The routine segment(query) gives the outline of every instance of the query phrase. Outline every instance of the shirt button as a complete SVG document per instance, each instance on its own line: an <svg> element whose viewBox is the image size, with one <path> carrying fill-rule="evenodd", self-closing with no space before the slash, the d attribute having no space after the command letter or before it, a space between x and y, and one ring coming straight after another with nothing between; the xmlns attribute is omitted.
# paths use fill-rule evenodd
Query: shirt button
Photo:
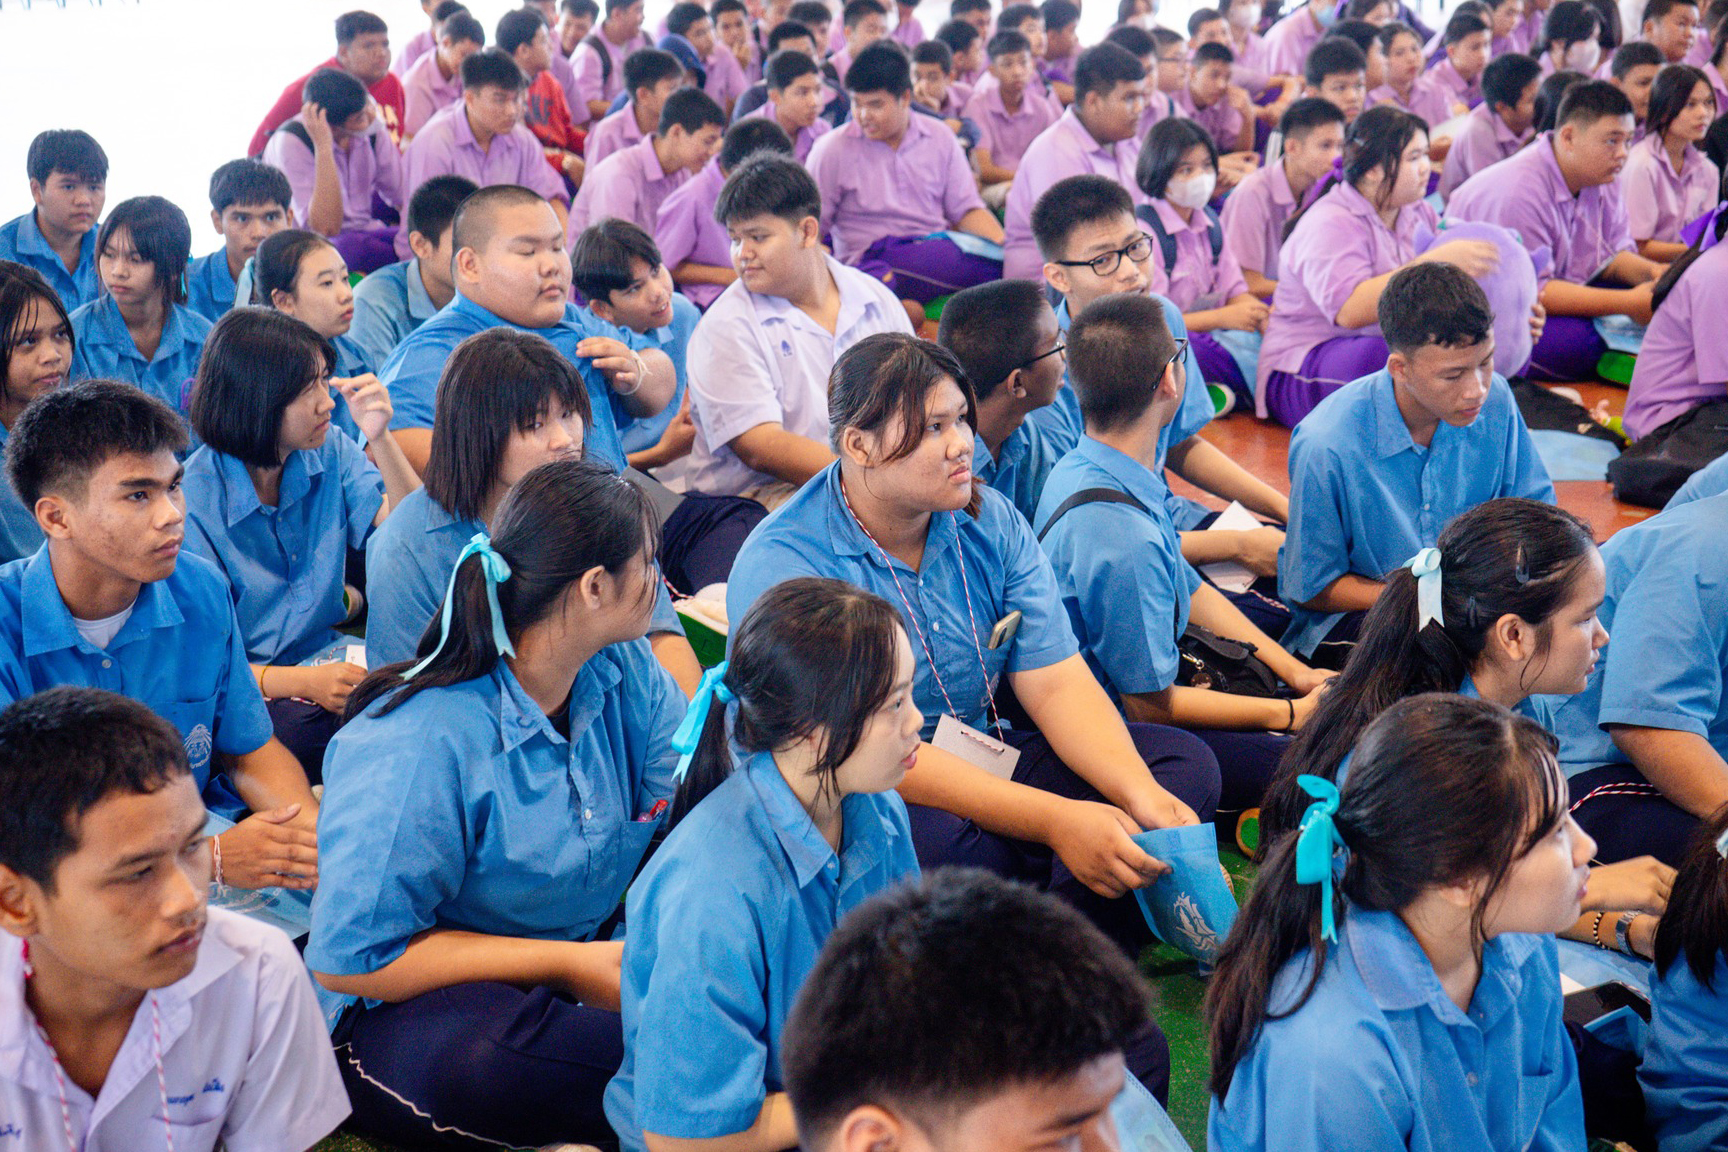
<svg viewBox="0 0 1728 1152"><path fill-rule="evenodd" d="M1472 1072L1467 1074L1466 1079L1469 1086L1476 1087L1479 1082L1479 1078L1477 1074Z"/></svg>
<svg viewBox="0 0 1728 1152"><path fill-rule="evenodd" d="M102 662L102 666L105 670L112 667L112 661L109 659L104 659Z"/></svg>
<svg viewBox="0 0 1728 1152"><path fill-rule="evenodd" d="M591 808L584 808L583 815L584 820L591 820L593 816L593 812Z"/></svg>

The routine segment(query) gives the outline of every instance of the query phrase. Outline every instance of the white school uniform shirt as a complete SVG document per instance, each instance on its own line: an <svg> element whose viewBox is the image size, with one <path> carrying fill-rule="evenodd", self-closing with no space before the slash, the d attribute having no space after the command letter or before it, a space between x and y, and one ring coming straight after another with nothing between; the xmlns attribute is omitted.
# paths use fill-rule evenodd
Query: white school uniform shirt
<svg viewBox="0 0 1728 1152"><path fill-rule="evenodd" d="M282 931L226 910L211 907L194 971L182 980L157 991L169 1128L164 1128L149 996L141 1003L100 1092L94 1100L69 1078L63 1084L78 1152L153 1152L164 1147L171 1130L174 1152L210 1152L219 1145L227 1152L303 1152L334 1129L351 1110L304 963ZM39 1152L66 1148L54 1058L24 1000L23 949L10 936L0 943L0 1149Z"/></svg>

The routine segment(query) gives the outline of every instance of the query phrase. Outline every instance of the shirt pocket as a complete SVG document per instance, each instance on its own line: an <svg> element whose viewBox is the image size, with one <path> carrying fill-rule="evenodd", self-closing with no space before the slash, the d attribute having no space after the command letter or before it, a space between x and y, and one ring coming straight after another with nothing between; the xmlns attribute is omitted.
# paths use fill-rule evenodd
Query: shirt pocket
<svg viewBox="0 0 1728 1152"><path fill-rule="evenodd" d="M175 726L181 736L192 771L201 784L209 778L214 750L216 715L219 693L215 692L202 699L185 701L148 701L154 711Z"/></svg>

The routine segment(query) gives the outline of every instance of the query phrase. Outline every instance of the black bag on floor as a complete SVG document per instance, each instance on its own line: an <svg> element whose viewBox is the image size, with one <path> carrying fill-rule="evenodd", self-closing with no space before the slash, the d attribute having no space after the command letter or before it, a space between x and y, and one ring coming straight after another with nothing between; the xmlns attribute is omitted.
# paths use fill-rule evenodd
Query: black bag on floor
<svg viewBox="0 0 1728 1152"><path fill-rule="evenodd" d="M1595 421L1588 409L1542 385L1517 376L1508 382L1523 421L1530 430L1560 431L1605 441L1623 448L1626 444L1625 438Z"/></svg>
<svg viewBox="0 0 1728 1152"><path fill-rule="evenodd" d="M1607 466L1615 497L1624 502L1661 510L1689 477L1728 451L1728 398L1703 404L1666 423L1635 442Z"/></svg>

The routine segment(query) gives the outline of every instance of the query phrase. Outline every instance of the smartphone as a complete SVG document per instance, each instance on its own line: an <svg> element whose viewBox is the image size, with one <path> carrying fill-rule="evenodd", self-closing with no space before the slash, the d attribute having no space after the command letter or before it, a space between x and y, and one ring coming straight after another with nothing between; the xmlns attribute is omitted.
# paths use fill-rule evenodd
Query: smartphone
<svg viewBox="0 0 1728 1152"><path fill-rule="evenodd" d="M1013 639L1017 633L1022 621L1022 611L1014 610L997 622L992 631L987 647L991 650L999 649Z"/></svg>

